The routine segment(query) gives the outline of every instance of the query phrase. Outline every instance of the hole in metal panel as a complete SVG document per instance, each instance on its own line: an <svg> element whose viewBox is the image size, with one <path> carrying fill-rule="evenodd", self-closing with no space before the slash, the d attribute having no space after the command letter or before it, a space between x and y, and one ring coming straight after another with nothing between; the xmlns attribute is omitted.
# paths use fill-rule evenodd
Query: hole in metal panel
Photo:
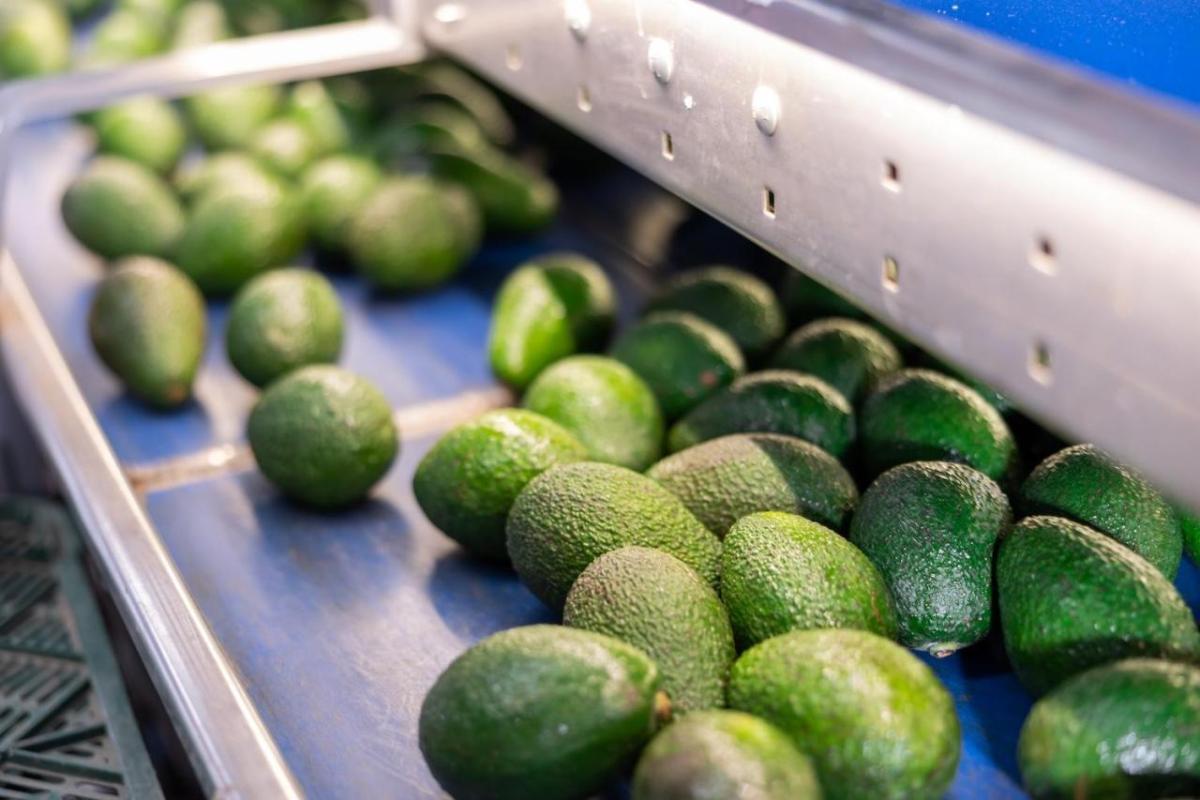
<svg viewBox="0 0 1200 800"><path fill-rule="evenodd" d="M506 50L505 59L506 66L512 71L517 71L521 69L523 65L523 57L519 45L515 44L509 44Z"/></svg>
<svg viewBox="0 0 1200 800"><path fill-rule="evenodd" d="M897 163L887 159L884 163L884 168L881 182L884 188L890 191L898 193L901 189L900 178L900 171Z"/></svg>
<svg viewBox="0 0 1200 800"><path fill-rule="evenodd" d="M882 283L885 289L894 293L899 291L899 285L900 269L898 261L893 257L889 255L884 257L882 271Z"/></svg>
<svg viewBox="0 0 1200 800"><path fill-rule="evenodd" d="M592 110L592 102L589 89L586 85L582 84L577 88L577 107L586 114Z"/></svg>
<svg viewBox="0 0 1200 800"><path fill-rule="evenodd" d="M1030 357L1028 366L1029 374L1034 380L1043 385L1049 385L1052 381L1051 358L1048 346L1045 342L1039 340L1034 342L1030 352Z"/></svg>
<svg viewBox="0 0 1200 800"><path fill-rule="evenodd" d="M675 156L675 153L673 141L671 134L664 130L661 137L661 145L663 157L668 160L674 160Z"/></svg>
<svg viewBox="0 0 1200 800"><path fill-rule="evenodd" d="M1058 268L1056 250L1051 240L1045 236L1039 236L1030 255L1030 262L1033 267L1044 274L1051 275L1057 274Z"/></svg>
<svg viewBox="0 0 1200 800"><path fill-rule="evenodd" d="M766 217L773 219L776 217L776 198L774 190L769 187L764 187L763 194L763 212Z"/></svg>

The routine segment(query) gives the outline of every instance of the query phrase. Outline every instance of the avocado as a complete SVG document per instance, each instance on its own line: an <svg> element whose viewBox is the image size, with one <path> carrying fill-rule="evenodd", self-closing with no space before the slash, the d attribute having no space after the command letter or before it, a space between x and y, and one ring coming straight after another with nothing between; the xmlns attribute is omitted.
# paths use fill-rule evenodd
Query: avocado
<svg viewBox="0 0 1200 800"><path fill-rule="evenodd" d="M0 6L0 81L40 76L63 71L69 65L71 40L70 22L63 10L54 0L8 0Z"/></svg>
<svg viewBox="0 0 1200 800"><path fill-rule="evenodd" d="M968 466L947 462L913 462L890 469L874 481L863 495L851 526L849 538L879 569L890 590L899 625L899 639L904 645L942 657L983 638L991 628L993 555L997 543L1011 525L1011 510L1006 496L995 482Z"/></svg>
<svg viewBox="0 0 1200 800"><path fill-rule="evenodd" d="M253 279L236 294L230 307L226 329L226 348L231 363L246 380L261 387L302 366L323 363L335 363L340 355L343 337L343 315L337 295L327 279L310 269L290 268L274 270Z"/></svg>
<svg viewBox="0 0 1200 800"><path fill-rule="evenodd" d="M1176 590L1153 565L1104 534L1065 518L1038 516L1023 519L1000 544L996 568L996 586L1006 651L1020 681L1034 695L1042 695L1068 678L1094 666L1133 656L1159 657L1189 661L1200 659L1200 636L1191 612Z"/></svg>
<svg viewBox="0 0 1200 800"><path fill-rule="evenodd" d="M181 116L170 103L148 96L141 96L98 111L91 120L97 136L97 147L100 152L123 157L141 164L161 174L169 173L179 161L187 144L187 135Z"/></svg>
<svg viewBox="0 0 1200 800"><path fill-rule="evenodd" d="M254 134L249 144L249 152L268 168L285 178L296 179L319 154L319 146L306 126L293 119L281 118L267 123Z"/></svg>
<svg viewBox="0 0 1200 800"><path fill-rule="evenodd" d="M1133 470L1119 463L1093 445L1081 444L1064 449L1043 461L1027 478L1020 489L1019 506L1024 515L1050 515L1066 517L1107 535L1142 556L1170 579L1175 579L1182 555L1182 538L1178 518L1163 496Z"/></svg>
<svg viewBox="0 0 1200 800"><path fill-rule="evenodd" d="M323 156L344 150L351 145L353 134L349 120L345 117L335 99L321 81L312 80L299 83L291 90L285 110L288 119L293 120L305 129L316 156Z"/></svg>
<svg viewBox="0 0 1200 800"><path fill-rule="evenodd" d="M654 393L667 420L677 419L719 390L727 386L745 372L745 362L738 345L722 330L693 314L681 312L656 312L649 315L625 332L612 347L611 355L628 366L644 380Z"/></svg>
<svg viewBox="0 0 1200 800"><path fill-rule="evenodd" d="M783 280L780 294L782 305L790 322L794 325L800 325L825 317L838 317L859 320L867 320L867 314L850 301L796 269L790 269Z"/></svg>
<svg viewBox="0 0 1200 800"><path fill-rule="evenodd" d="M937 372L942 373L962 383L976 392L999 412L1007 418L1015 415L1016 411L1012 401L983 381L979 380L939 358L927 352L917 350L913 359L913 366L922 366Z"/></svg>
<svg viewBox="0 0 1200 800"><path fill-rule="evenodd" d="M194 130L205 146L211 150L248 147L257 132L278 113L282 102L281 90L276 85L262 85L221 87L193 96L184 101L185 111Z"/></svg>
<svg viewBox="0 0 1200 800"><path fill-rule="evenodd" d="M327 251L342 252L347 249L351 222L361 207L379 186L383 179L382 173L373 161L355 155L338 154L325 157L313 163L304 172L299 183L299 193L304 207L308 227L316 243Z"/></svg>
<svg viewBox="0 0 1200 800"><path fill-rule="evenodd" d="M594 350L603 346L611 331L615 316L614 290L600 266L581 255L558 253L540 257L520 266L505 279L495 300L488 337L489 361L496 376L515 389L525 389L541 371L552 363L577 352Z"/></svg>
<svg viewBox="0 0 1200 800"><path fill-rule="evenodd" d="M577 578L566 598L563 619L565 625L611 636L642 649L657 665L675 714L725 706L725 683L735 656L733 636L726 610L714 589L696 571L669 553L640 546L628 546L599 555Z"/></svg>
<svg viewBox="0 0 1200 800"><path fill-rule="evenodd" d="M649 478L622 467L594 462L555 465L532 480L519 494L511 507L507 524L507 547L515 570L529 589L551 608L560 609L573 582L594 559L607 552L629 545L652 547L674 555L716 587L722 543L695 518L678 499Z"/></svg>
<svg viewBox="0 0 1200 800"><path fill-rule="evenodd" d="M556 421L577 437L588 450L593 460L620 465L640 472L658 460L662 450L663 422L657 402L648 386L624 364L604 356L578 355L558 361L541 372L530 386L522 401L523 406Z"/></svg>
<svg viewBox="0 0 1200 800"><path fill-rule="evenodd" d="M735 521L749 514L762 511L783 511L800 515L838 531L846 529L858 500L858 492L853 480L838 461L818 447L795 437L772 434L733 434L704 442L669 456L651 467L646 474L677 496L713 533L723 538Z"/></svg>
<svg viewBox="0 0 1200 800"><path fill-rule="evenodd" d="M846 454L855 436L855 420L853 410L843 395L818 378L786 370L768 370L743 376L696 407L670 429L667 441L669 451L676 452L713 438L735 433L774 433L795 436L817 445L839 459Z"/></svg>
<svg viewBox="0 0 1200 800"><path fill-rule="evenodd" d="M794 632L768 640L743 653L732 669L729 690L730 707L764 718L790 736L797 748L812 759L827 800L935 800L942 797L954 778L961 747L961 734L952 699L929 667L899 645L864 630L828 629Z"/></svg>
<svg viewBox="0 0 1200 800"><path fill-rule="evenodd" d="M371 131L368 148L373 157L387 168L401 171L414 166L428 167L429 154L436 151L471 153L487 147L487 137L473 117L456 104L446 101L424 101L400 109Z"/></svg>
<svg viewBox="0 0 1200 800"><path fill-rule="evenodd" d="M1109 798L1113 800L1138 800L1142 798L1193 797L1200 793L1200 667L1151 659L1134 658L1091 669L1069 680L1036 703L1022 728L1018 746L1018 759L1023 780L1031 795L1038 800L1074 800L1078 798Z"/></svg>
<svg viewBox="0 0 1200 800"><path fill-rule="evenodd" d="M775 354L771 363L773 368L791 370L816 376L842 393L852 404L858 402L883 377L901 368L902 360L898 349L878 330L864 323L844 318L829 318L812 322L794 331Z"/></svg>
<svg viewBox="0 0 1200 800"><path fill-rule="evenodd" d="M344 507L362 499L387 472L400 448L389 402L370 382L348 371L332 365L312 365L295 370L265 389L250 414L246 433L260 471L287 496L300 503L317 508Z"/></svg>
<svg viewBox="0 0 1200 800"><path fill-rule="evenodd" d="M545 228L555 217L559 203L559 192L550 179L505 153L489 146L466 150L457 147L432 149L427 155L434 175L463 187L472 194L481 210L485 227L489 232L513 234L529 234Z"/></svg>
<svg viewBox="0 0 1200 800"><path fill-rule="evenodd" d="M1184 549L1195 565L1200 565L1200 517L1182 508L1177 508L1176 511L1180 526Z"/></svg>
<svg viewBox="0 0 1200 800"><path fill-rule="evenodd" d="M213 0L189 0L176 17L169 48L173 50L185 49L203 45L229 38L231 33L224 9L220 3Z"/></svg>
<svg viewBox="0 0 1200 800"><path fill-rule="evenodd" d="M515 138L515 126L494 90L460 67L445 59L434 59L376 73L384 79L375 83L376 90L381 90L380 106L393 107L398 99L406 102L436 100L451 102L468 114L494 145L508 146Z"/></svg>
<svg viewBox="0 0 1200 800"><path fill-rule="evenodd" d="M607 636L560 626L536 625L507 630L488 637L462 654L442 673L424 699L419 718L419 747L430 769L445 791L458 800L573 800L591 795L617 774L657 726L661 705L659 670L644 652Z"/></svg>
<svg viewBox="0 0 1200 800"><path fill-rule="evenodd" d="M692 713L661 731L645 749L637 765L633 779L632 800L716 800L720 798L738 798L742 800L821 800L822 793L812 762L796 748L785 734L762 719L738 711L712 710Z"/></svg>
<svg viewBox="0 0 1200 800"><path fill-rule="evenodd" d="M62 199L62 214L66 226L79 242L96 254L109 259L130 255L166 256L172 252L184 228L183 212L170 188L153 172L136 162L113 156L101 156L94 159L69 186Z"/></svg>
<svg viewBox="0 0 1200 800"><path fill-rule="evenodd" d="M452 278L474 254L480 244L481 226L479 211L470 195L458 187L418 176L388 178L362 205L350 223L348 245L360 273L379 288L387 290L412 290L430 288Z"/></svg>
<svg viewBox="0 0 1200 800"><path fill-rule="evenodd" d="M245 182L270 180L274 177L259 160L243 151L223 151L195 160L189 160L177 169L173 178L174 188L186 204L191 205L213 187L241 184Z"/></svg>
<svg viewBox="0 0 1200 800"><path fill-rule="evenodd" d="M102 361L135 396L152 406L166 408L178 406L190 398L192 385L206 346L206 322L203 298L192 282L172 265L152 257L132 257L118 261L101 282L92 300L88 318L89 334L94 348Z"/></svg>
<svg viewBox="0 0 1200 800"><path fill-rule="evenodd" d="M206 294L217 295L234 292L252 278L268 269L286 264L298 254L305 242L304 216L298 200L288 186L274 177L247 172L237 179L212 185L192 205L177 250L178 265L192 277Z"/></svg>
<svg viewBox="0 0 1200 800"><path fill-rule="evenodd" d="M793 630L840 627L866 630L895 639L898 627L887 586L878 570L861 551L832 530L798 515L772 511L751 514L735 522L725 538L721 562L721 596L728 609L738 648L743 650L770 638Z"/></svg>
<svg viewBox="0 0 1200 800"><path fill-rule="evenodd" d="M728 333L741 349L747 360L753 363L764 357L785 333L785 319L777 297L768 285L749 273L723 266L711 266L682 273L667 281L648 306L648 311L679 311L695 314Z"/></svg>
<svg viewBox="0 0 1200 800"><path fill-rule="evenodd" d="M111 67L155 55L163 51L166 46L170 19L156 13L148 13L129 8L118 7L101 20L94 30L80 62L80 67L86 69Z"/></svg>
<svg viewBox="0 0 1200 800"><path fill-rule="evenodd" d="M911 461L948 461L967 464L994 480L1001 482L1010 477L1016 465L1016 447L1008 427L998 412L967 386L942 374L922 369L902 369L882 379L859 408L859 448L863 465L870 479L894 466Z"/></svg>
<svg viewBox="0 0 1200 800"><path fill-rule="evenodd" d="M499 561L508 561L505 527L509 511L518 494L532 479L552 466L586 460L587 451L571 434L550 419L526 410L509 408L491 411L472 421L456 426L441 437L422 459L413 478L413 490L420 507L433 524L473 555Z"/></svg>

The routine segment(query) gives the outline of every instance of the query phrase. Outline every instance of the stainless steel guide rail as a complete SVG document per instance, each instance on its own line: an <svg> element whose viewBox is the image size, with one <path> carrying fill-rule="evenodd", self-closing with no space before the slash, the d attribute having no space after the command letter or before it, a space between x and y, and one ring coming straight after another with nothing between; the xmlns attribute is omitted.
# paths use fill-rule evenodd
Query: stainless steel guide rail
<svg viewBox="0 0 1200 800"><path fill-rule="evenodd" d="M222 84L301 79L419 60L427 40L669 188L855 300L882 319L1012 396L1020 406L1056 427L1114 450L1199 507L1200 485L1188 480L1200 464L1200 374L1190 348L1200 335L1200 123L1182 113L1103 89L951 26L913 20L871 0L468 0L441 3L377 0L373 18L360 22L225 42L107 70L0 86L0 202L8 137L22 124L91 109L140 92L176 97ZM13 385L57 465L124 616L212 797L297 798L301 792L135 497L4 247L0 228L0 342Z"/></svg>

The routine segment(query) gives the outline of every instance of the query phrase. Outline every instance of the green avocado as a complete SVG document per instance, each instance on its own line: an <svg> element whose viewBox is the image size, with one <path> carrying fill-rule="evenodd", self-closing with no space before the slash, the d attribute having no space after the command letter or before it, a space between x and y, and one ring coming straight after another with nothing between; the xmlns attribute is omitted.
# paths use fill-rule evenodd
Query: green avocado
<svg viewBox="0 0 1200 800"><path fill-rule="evenodd" d="M816 376L838 390L852 403L856 403L883 377L901 368L902 360L896 346L872 326L851 319L829 318L812 322L794 331L775 354L771 363L773 368L791 370Z"/></svg>
<svg viewBox="0 0 1200 800"><path fill-rule="evenodd" d="M942 657L983 638L991 628L993 555L997 543L1011 525L1011 512L1007 498L995 482L968 466L946 462L913 462L890 469L875 480L863 495L851 526L849 538L879 569L889 587L899 622L899 641L908 646Z"/></svg>
<svg viewBox="0 0 1200 800"><path fill-rule="evenodd" d="M190 398L192 384L206 348L206 323L204 302L198 290L185 275L168 263L149 257L131 257L118 262L102 281L92 301L88 319L88 329L93 346L104 364L121 380L131 393L152 406L167 408L178 406Z"/></svg>
<svg viewBox="0 0 1200 800"><path fill-rule="evenodd" d="M350 223L348 245L360 273L376 286L385 290L415 290L431 288L453 277L474 254L480 244L481 226L479 211L470 195L458 187L423 177L390 177L362 204Z"/></svg>
<svg viewBox="0 0 1200 800"><path fill-rule="evenodd" d="M948 461L968 464L993 480L1002 481L1010 477L1016 462L1016 447L1008 427L998 412L975 392L960 382L936 372L920 369L902 369L882 379L864 401L859 411L859 445L863 464L869 476L873 477L894 466L911 461Z"/></svg>
<svg viewBox="0 0 1200 800"><path fill-rule="evenodd" d="M277 85L259 85L223 87L193 96L184 101L185 111L194 131L209 150L247 147L261 128L279 112L282 102L282 92Z"/></svg>
<svg viewBox="0 0 1200 800"><path fill-rule="evenodd" d="M503 152L488 146L467 150L456 148L435 148L427 154L434 175L463 187L474 197L481 211L486 229L491 233L528 234L543 229L552 222L558 210L559 194L555 185L550 179Z"/></svg>
<svg viewBox="0 0 1200 800"><path fill-rule="evenodd" d="M587 448L593 460L620 465L639 471L646 469L658 459L662 450L663 426L661 413L651 390L632 370L614 359L601 356L577 355L558 361L542 371L530 386L522 401L524 407L553 419L576 436Z"/></svg>
<svg viewBox="0 0 1200 800"><path fill-rule="evenodd" d="M374 84L379 104L388 108L403 103L438 101L452 103L471 117L492 143L503 146L511 144L515 137L515 126L495 91L452 62L442 59L435 59L377 73L382 79Z"/></svg>
<svg viewBox="0 0 1200 800"><path fill-rule="evenodd" d="M1182 555L1182 537L1177 516L1164 498L1137 473L1121 464L1092 445L1083 444L1069 447L1047 458L1028 476L1020 490L1019 506L1024 515L1052 515L1065 517L1084 524L1108 536L1142 556L1171 580L1176 576Z"/></svg>
<svg viewBox="0 0 1200 800"><path fill-rule="evenodd" d="M578 576L565 600L563 624L611 636L642 649L659 666L663 685L676 714L725 706L725 683L735 656L733 636L726 610L713 587L693 569L665 551L630 545L600 555Z"/></svg>
<svg viewBox="0 0 1200 800"><path fill-rule="evenodd" d="M69 65L71 41L70 20L55 0L6 0L0 7L0 81L34 77L63 71Z"/></svg>
<svg viewBox="0 0 1200 800"><path fill-rule="evenodd" d="M853 409L843 395L818 378L784 370L768 370L743 376L693 409L670 429L667 441L669 451L676 452L713 438L735 433L774 433L794 436L815 444L839 459L846 454L855 436L855 421Z"/></svg>
<svg viewBox="0 0 1200 800"><path fill-rule="evenodd" d="M234 292L258 274L292 261L304 245L306 236L303 212L291 188L274 177L247 172L236 179L211 185L192 205L176 252L180 268L190 275L206 294L218 295Z"/></svg>
<svg viewBox="0 0 1200 800"><path fill-rule="evenodd" d="M93 32L79 65L85 69L111 67L155 55L166 48L170 19L164 15L118 7L101 20Z"/></svg>
<svg viewBox="0 0 1200 800"><path fill-rule="evenodd" d="M213 0L190 0L183 7L176 18L170 42L170 49L174 50L185 49L207 44L229 38L231 34L224 9L220 3Z"/></svg>
<svg viewBox="0 0 1200 800"><path fill-rule="evenodd" d="M142 95L101 110L92 117L92 125L96 133L99 152L127 158L162 174L169 173L179 161L187 144L187 133L181 116L169 102Z"/></svg>
<svg viewBox="0 0 1200 800"><path fill-rule="evenodd" d="M783 281L780 294L782 305L791 324L799 325L826 317L838 317L859 320L867 320L867 315L853 303L796 269L788 271Z"/></svg>
<svg viewBox="0 0 1200 800"><path fill-rule="evenodd" d="M743 653L732 669L729 690L729 707L762 717L790 736L797 748L812 759L826 797L830 800L938 800L953 781L961 748L961 733L952 698L928 667L899 645L864 630L828 629L794 632L768 640Z"/></svg>
<svg viewBox="0 0 1200 800"><path fill-rule="evenodd" d="M858 500L858 491L852 478L838 461L818 447L795 437L772 434L733 434L704 442L664 458L648 470L646 474L677 496L713 533L723 538L734 523L748 514L764 511L784 511L800 515L838 531L846 529Z"/></svg>
<svg viewBox="0 0 1200 800"><path fill-rule="evenodd" d="M633 779L632 800L716 800L720 798L737 798L741 800L821 800L822 793L813 765L779 729L759 718L737 711L713 710L693 713L664 729L647 746L638 762Z"/></svg>
<svg viewBox="0 0 1200 800"><path fill-rule="evenodd" d="M335 363L340 355L343 337L343 315L336 292L327 279L310 269L289 268L274 270L253 279L237 293L230 307L226 329L226 348L231 363L246 380L261 387L302 366L323 363Z"/></svg>
<svg viewBox="0 0 1200 800"><path fill-rule="evenodd" d="M286 117L298 123L306 131L315 156L319 157L345 150L352 142L354 134L350 122L343 113L335 98L321 81L312 80L297 84L290 93L285 110Z"/></svg>
<svg viewBox="0 0 1200 800"><path fill-rule="evenodd" d="M1005 647L1018 678L1033 695L1042 695L1067 679L1094 666L1129 657L1142 656L1194 661L1200 658L1200 636L1190 610L1176 590L1153 565L1104 534L1064 518L1040 516L1023 519L1000 544L996 568L996 583Z"/></svg>
<svg viewBox="0 0 1200 800"><path fill-rule="evenodd" d="M752 364L765 356L784 334L786 322L779 301L769 286L749 273L723 266L712 266L682 273L667 281L649 305L648 311L679 311L695 314L728 333Z"/></svg>
<svg viewBox="0 0 1200 800"><path fill-rule="evenodd" d="M1038 701L1023 725L1018 746L1018 760L1025 785L1035 800L1076 800L1080 798L1106 798L1110 800L1137 800L1144 798L1193 797L1200 793L1200 667L1151 659L1133 658L1097 667L1072 678Z"/></svg>
<svg viewBox="0 0 1200 800"><path fill-rule="evenodd" d="M364 498L389 469L400 447L388 400L369 381L333 365L314 365L300 368L270 385L262 394L248 418L247 437L260 471L290 499L317 508L345 507Z"/></svg>
<svg viewBox="0 0 1200 800"><path fill-rule="evenodd" d="M770 638L794 630L837 627L866 630L895 639L898 626L887 586L880 572L859 549L830 529L797 515L780 512L762 512L745 516L733 525L724 541L721 563L721 596L729 611L738 648L742 650Z"/></svg>
<svg viewBox="0 0 1200 800"><path fill-rule="evenodd" d="M310 232L316 243L327 251L342 252L348 248L350 226L355 216L383 180L382 172L372 160L354 155L337 154L322 158L309 166L300 179L299 192Z"/></svg>
<svg viewBox="0 0 1200 800"><path fill-rule="evenodd" d="M184 215L172 191L155 173L138 163L114 156L99 156L69 186L62 199L62 215L67 228L81 244L101 257L112 259L130 255L167 256L173 251L184 227Z"/></svg>
<svg viewBox="0 0 1200 800"><path fill-rule="evenodd" d="M473 152L487 146L486 135L471 115L454 103L442 101L424 101L412 106L401 108L373 129L367 143L368 152L386 168L401 171L413 166L428 168L428 156L431 151Z"/></svg>
<svg viewBox="0 0 1200 800"><path fill-rule="evenodd" d="M545 367L572 354L602 348L611 332L615 316L615 295L611 284L601 268L585 257L569 253L558 253L539 257L519 267L505 279L495 300L488 338L488 353L493 372L508 385L518 389L525 389Z"/></svg>
<svg viewBox="0 0 1200 800"><path fill-rule="evenodd" d="M591 795L617 774L655 730L662 707L657 666L642 651L607 636L560 626L536 625L508 630L488 637L455 659L437 680L423 701L418 726L420 749L435 778L455 800L573 800Z"/></svg>
<svg viewBox="0 0 1200 800"><path fill-rule="evenodd" d="M731 337L719 328L693 314L681 312L656 312L649 315L625 332L612 347L611 355L634 370L652 389L667 420L675 420L743 374L746 368L741 351Z"/></svg>
<svg viewBox="0 0 1200 800"><path fill-rule="evenodd" d="M678 499L651 479L622 467L592 461L554 466L530 481L513 502L507 524L507 548L516 572L531 591L551 608L561 609L572 584L593 560L604 553L629 545L652 547L674 555L716 587L722 543L694 517Z"/></svg>
<svg viewBox="0 0 1200 800"><path fill-rule="evenodd" d="M249 143L249 152L268 168L285 178L296 179L319 155L319 145L308 128L297 120L284 117L268 122L255 132Z"/></svg>
<svg viewBox="0 0 1200 800"><path fill-rule="evenodd" d="M268 180L274 178L261 162L243 151L223 151L197 159L187 159L175 172L172 179L174 188L184 203L190 206L210 189L219 186L240 184L245 181Z"/></svg>
<svg viewBox="0 0 1200 800"><path fill-rule="evenodd" d="M493 560L508 561L505 527L510 508L518 495L530 481L550 467L585 460L588 452L569 432L548 418L522 409L501 409L486 413L477 419L457 426L441 437L422 459L413 477L413 492L424 513L440 530L474 555Z"/></svg>
<svg viewBox="0 0 1200 800"><path fill-rule="evenodd" d="M1177 508L1176 512L1179 520L1184 549L1195 565L1200 565L1200 517L1182 508Z"/></svg>

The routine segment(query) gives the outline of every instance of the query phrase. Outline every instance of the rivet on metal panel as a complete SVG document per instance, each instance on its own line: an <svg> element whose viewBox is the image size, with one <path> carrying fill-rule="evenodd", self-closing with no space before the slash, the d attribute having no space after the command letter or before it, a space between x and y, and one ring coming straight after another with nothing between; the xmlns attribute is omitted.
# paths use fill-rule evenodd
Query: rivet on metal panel
<svg viewBox="0 0 1200 800"><path fill-rule="evenodd" d="M458 3L449 2L439 4L434 10L433 15L433 19L437 22L446 27L451 27L462 21L467 16L467 9L462 5Z"/></svg>
<svg viewBox="0 0 1200 800"><path fill-rule="evenodd" d="M772 87L760 86L755 89L752 98L752 109L753 117L758 128L764 135L773 136L777 129L781 113L781 105L779 95Z"/></svg>
<svg viewBox="0 0 1200 800"><path fill-rule="evenodd" d="M565 0L565 17L568 28L577 40L581 42L586 39L592 20L591 10L586 0Z"/></svg>
<svg viewBox="0 0 1200 800"><path fill-rule="evenodd" d="M659 38L652 38L649 45L648 54L648 61L651 72L659 83L665 85L670 81L674 70L674 59L673 46L668 42Z"/></svg>
<svg viewBox="0 0 1200 800"><path fill-rule="evenodd" d="M1043 385L1049 385L1052 381L1051 361L1049 349L1046 343L1040 340L1034 342L1030 352L1028 367L1029 374L1035 381Z"/></svg>
<svg viewBox="0 0 1200 800"><path fill-rule="evenodd" d="M1029 257L1030 263L1033 267L1044 274L1052 276L1057 274L1058 266L1054 246L1049 237L1039 236Z"/></svg>
<svg viewBox="0 0 1200 800"><path fill-rule="evenodd" d="M896 294L899 290L899 285L900 269L898 261L892 256L889 255L884 257L883 261L882 276L882 284L886 290Z"/></svg>

